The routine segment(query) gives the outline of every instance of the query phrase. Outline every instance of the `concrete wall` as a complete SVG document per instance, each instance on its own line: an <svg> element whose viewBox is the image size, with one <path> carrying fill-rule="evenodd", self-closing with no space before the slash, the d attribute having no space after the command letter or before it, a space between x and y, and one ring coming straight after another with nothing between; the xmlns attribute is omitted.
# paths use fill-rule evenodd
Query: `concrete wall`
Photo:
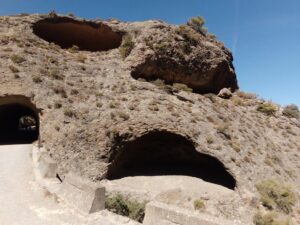
<svg viewBox="0 0 300 225"><path fill-rule="evenodd" d="M62 183L61 187L58 192L58 197L64 201L69 205L76 208L82 212L87 214L97 212L105 209L105 188L88 180L84 179L73 174L67 174L65 178Z"/></svg>
<svg viewBox="0 0 300 225"><path fill-rule="evenodd" d="M144 225L243 225L235 221L229 221L213 217L209 215L198 212L192 211L174 206L173 206L158 202L149 202L146 206L145 218L143 222Z"/></svg>

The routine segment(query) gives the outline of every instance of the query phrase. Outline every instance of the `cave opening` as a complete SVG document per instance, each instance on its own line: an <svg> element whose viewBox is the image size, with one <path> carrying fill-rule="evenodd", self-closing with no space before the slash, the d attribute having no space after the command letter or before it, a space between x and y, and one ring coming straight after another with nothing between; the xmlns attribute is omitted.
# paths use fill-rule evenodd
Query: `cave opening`
<svg viewBox="0 0 300 225"><path fill-rule="evenodd" d="M96 52L97 51L107 51L112 49L117 48L121 45L122 39L122 34L118 32L113 31L110 27L102 23L91 22L85 21L80 21L67 17L52 17L41 20L37 22L33 25L33 33L43 39L49 42L52 42L60 46L61 48L66 49L76 46L81 50Z"/></svg>
<svg viewBox="0 0 300 225"><path fill-rule="evenodd" d="M182 136L166 131L152 131L132 141L124 143L113 152L110 159L110 165L108 169L107 178L110 180L118 179L130 176L149 176L180 175L196 177L208 182L224 186L230 189L234 189L236 186L236 181L233 176L229 173L221 162L216 158L209 155L198 152L191 141Z"/></svg>
<svg viewBox="0 0 300 225"><path fill-rule="evenodd" d="M0 144L29 144L37 140L39 136L39 120L37 111L29 106L18 102L7 103L2 104L0 99L0 120L1 124L0 129Z"/></svg>

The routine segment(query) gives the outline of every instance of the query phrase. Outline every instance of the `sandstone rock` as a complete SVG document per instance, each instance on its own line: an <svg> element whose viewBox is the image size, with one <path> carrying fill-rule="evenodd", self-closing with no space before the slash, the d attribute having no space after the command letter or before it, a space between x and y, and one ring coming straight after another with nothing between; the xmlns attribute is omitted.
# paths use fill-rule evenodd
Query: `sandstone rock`
<svg viewBox="0 0 300 225"><path fill-rule="evenodd" d="M218 97L226 99L228 99L232 97L232 93L228 88L224 88L221 90L220 91L218 94Z"/></svg>
<svg viewBox="0 0 300 225"><path fill-rule="evenodd" d="M139 38L143 39L148 47L153 50L152 55L146 55L137 48L133 51L129 62L132 62L132 76L135 78L144 78L148 80L159 79L163 79L167 84L180 83L185 84L196 92L201 93L217 93L224 87L230 88L234 91L238 88L237 79L232 62L233 58L229 50L224 47L222 43L202 35L187 26L183 28L174 26L164 26L156 29L145 30Z"/></svg>

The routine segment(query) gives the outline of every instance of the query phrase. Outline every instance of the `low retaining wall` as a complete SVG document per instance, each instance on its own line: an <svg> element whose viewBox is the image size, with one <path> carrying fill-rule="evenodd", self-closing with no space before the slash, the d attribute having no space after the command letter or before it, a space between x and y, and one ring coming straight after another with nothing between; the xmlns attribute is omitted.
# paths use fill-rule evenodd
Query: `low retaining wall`
<svg viewBox="0 0 300 225"><path fill-rule="evenodd" d="M146 225L241 225L241 223L219 219L206 214L203 214L174 206L173 206L158 202L149 202L146 206L145 218L143 224Z"/></svg>
<svg viewBox="0 0 300 225"><path fill-rule="evenodd" d="M68 174L63 181L61 187L58 192L58 197L65 201L68 204L73 207L74 207L84 213L92 213L100 211L105 209L105 188L88 180L84 179L73 174Z"/></svg>
<svg viewBox="0 0 300 225"><path fill-rule="evenodd" d="M73 174L67 174L62 182L58 179L56 177L57 166L56 162L51 159L46 152L34 145L33 147L32 154L35 170L36 179L39 184L46 189L52 194L56 196L70 206L78 210L83 213L88 214L101 211L101 210L105 209L105 188L99 184L94 183L86 179L84 179Z"/></svg>

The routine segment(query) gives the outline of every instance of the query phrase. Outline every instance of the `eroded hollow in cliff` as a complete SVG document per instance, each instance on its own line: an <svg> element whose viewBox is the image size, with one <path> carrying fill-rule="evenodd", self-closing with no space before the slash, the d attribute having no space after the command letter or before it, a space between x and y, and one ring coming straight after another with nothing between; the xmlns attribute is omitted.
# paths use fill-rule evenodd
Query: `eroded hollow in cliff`
<svg viewBox="0 0 300 225"><path fill-rule="evenodd" d="M139 65L132 70L131 75L134 79L143 79L149 82L153 82L166 90L171 90L169 85L173 86L173 90L178 90L191 91L195 93L204 94L209 93L213 93L217 94L221 89L225 88L229 88L234 92L238 87L237 79L233 67L233 65L225 60L216 65L209 69L205 67L209 67L203 63L202 68L201 67L196 70L190 70L188 65L181 64L175 61L158 59L159 60L154 60L150 59L152 60L147 60L143 63ZM181 84L175 86L174 84ZM160 82L154 82L158 80Z"/></svg>
<svg viewBox="0 0 300 225"><path fill-rule="evenodd" d="M70 47L77 46L79 50L94 51L106 51L112 49L117 48L121 45L122 39L122 34L115 32L108 26L102 23L89 22L85 21L79 21L71 18L65 17L54 17L44 19L37 22L33 25L33 30L34 34L47 41L52 42L60 46L65 49Z"/></svg>
<svg viewBox="0 0 300 225"><path fill-rule="evenodd" d="M131 176L136 176L181 175L195 177L199 178L205 181L220 185L232 189L236 187L236 182L232 175L227 171L222 163L217 159L209 155L203 154L197 151L196 150L191 141L179 135L173 133L162 131L153 131L134 140L124 144L115 151L110 159L111 163L108 170L107 178L111 180Z"/></svg>
<svg viewBox="0 0 300 225"><path fill-rule="evenodd" d="M39 122L38 111L35 107L26 97L18 96L0 97L0 124L1 122L0 131L0 144L27 144L32 142L38 139L39 133Z"/></svg>

